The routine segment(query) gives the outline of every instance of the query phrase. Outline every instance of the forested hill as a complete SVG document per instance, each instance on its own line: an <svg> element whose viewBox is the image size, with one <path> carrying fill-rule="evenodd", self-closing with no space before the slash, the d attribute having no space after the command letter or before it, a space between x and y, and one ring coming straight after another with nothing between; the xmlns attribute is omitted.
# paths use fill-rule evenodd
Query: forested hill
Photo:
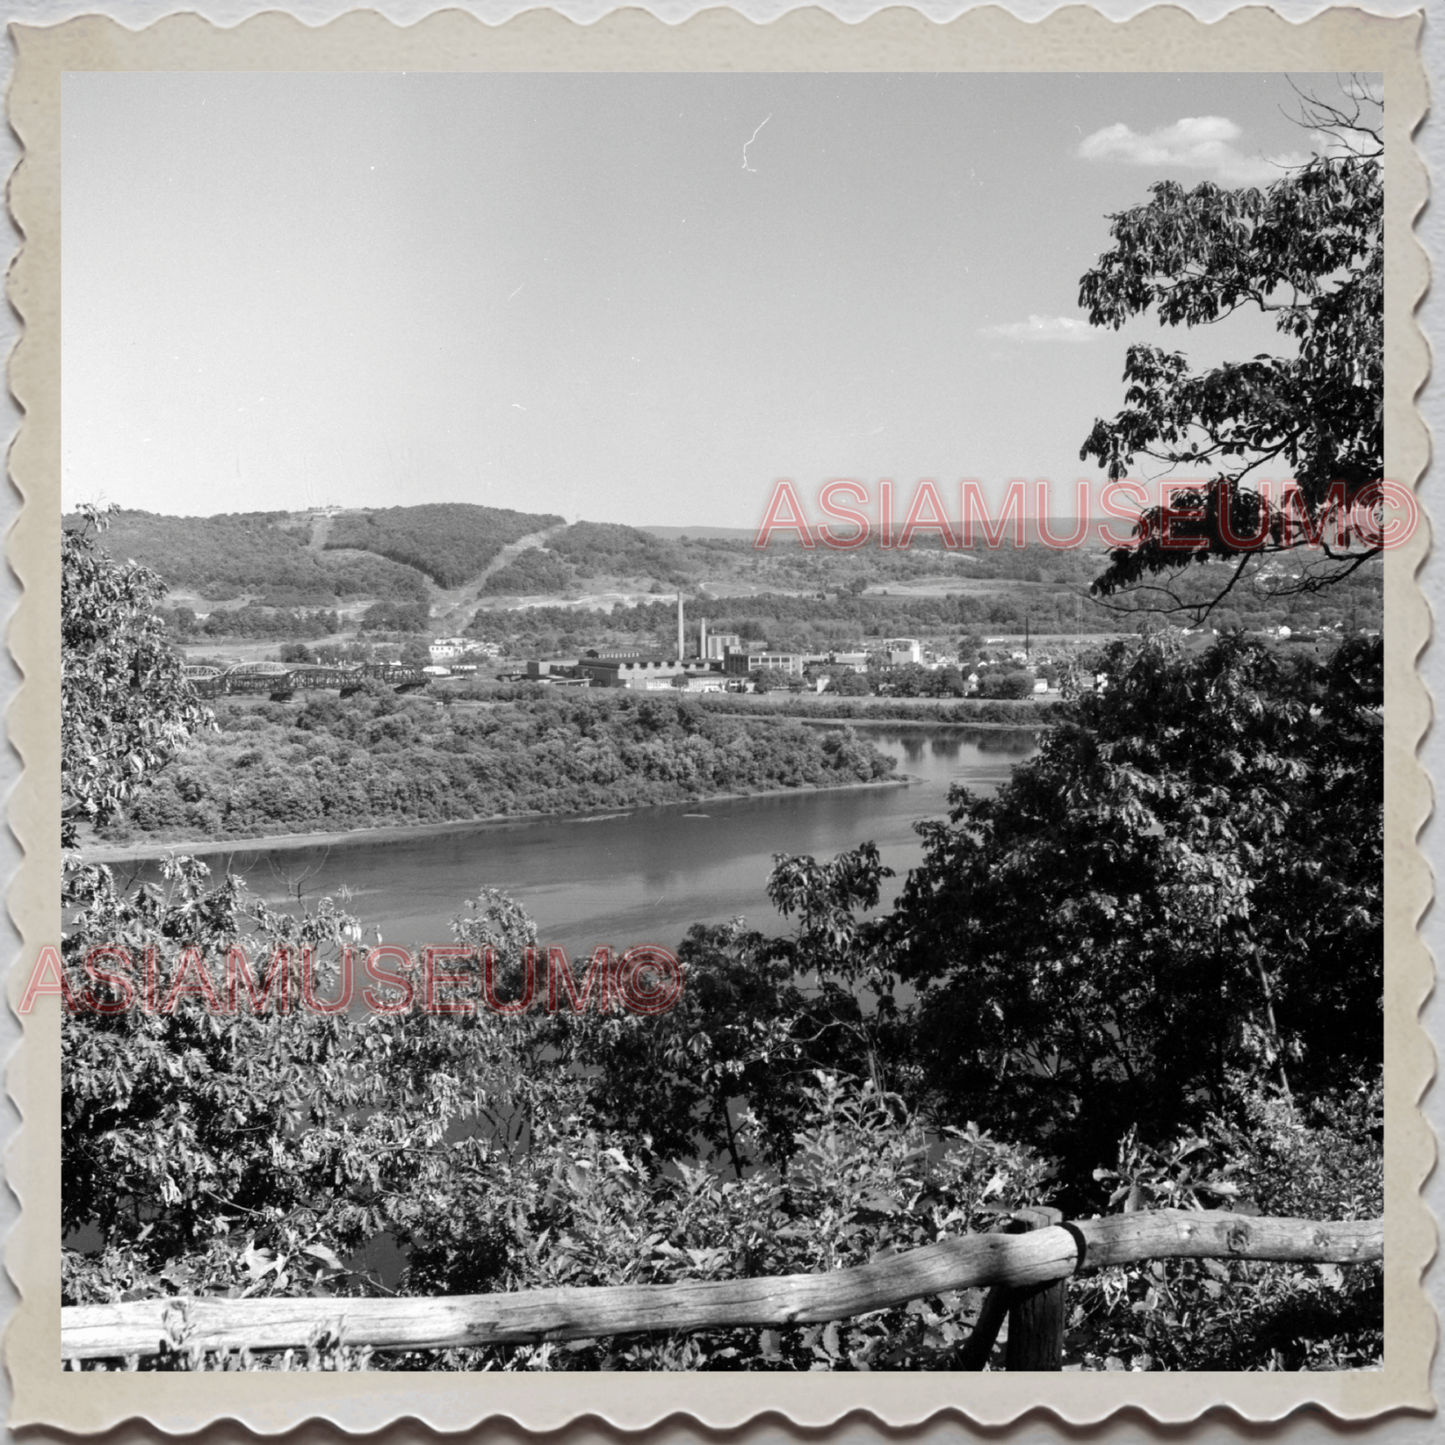
<svg viewBox="0 0 1445 1445"><path fill-rule="evenodd" d="M110 514L106 546L158 572L171 588L190 590L215 603L248 595L274 606L327 605L344 598L376 598L401 601L426 600L428 577L442 586L454 586L474 578L509 543L562 525L562 517L465 504L436 504L331 514L272 512L239 513L202 517L164 515L127 509Z"/></svg>
<svg viewBox="0 0 1445 1445"><path fill-rule="evenodd" d="M442 503L343 513L333 517L324 547L361 549L417 569L443 587L456 587L475 578L505 545L563 524L564 518L550 514L534 514L463 503Z"/></svg>
<svg viewBox="0 0 1445 1445"><path fill-rule="evenodd" d="M684 585L697 579L699 558L684 553L676 543L657 537L646 530L619 524L580 521L549 537L546 550L528 548L488 577L484 590L496 594L534 595L563 592L610 578L644 579L666 585Z"/></svg>
<svg viewBox="0 0 1445 1445"><path fill-rule="evenodd" d="M157 572L170 587L190 590L214 602L254 594L272 606L326 605L348 597L378 597L409 600L426 598L426 581L416 569L373 557L323 553L310 548L314 520L309 514L280 512L237 513L207 517L161 515L138 510L121 510L110 514L105 545L116 557L129 558Z"/></svg>

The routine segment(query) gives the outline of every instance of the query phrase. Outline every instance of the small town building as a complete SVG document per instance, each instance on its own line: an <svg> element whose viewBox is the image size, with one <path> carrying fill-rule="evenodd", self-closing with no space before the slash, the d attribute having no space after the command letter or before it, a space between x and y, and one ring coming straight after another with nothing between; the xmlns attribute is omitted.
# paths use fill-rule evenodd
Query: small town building
<svg viewBox="0 0 1445 1445"><path fill-rule="evenodd" d="M706 637L705 656L708 660L724 661L730 649L742 649L742 639L739 634L729 633L708 633Z"/></svg>
<svg viewBox="0 0 1445 1445"><path fill-rule="evenodd" d="M888 662L895 666L899 666L922 662L922 644L918 639L908 638L894 638L883 641L877 649L884 654Z"/></svg>
<svg viewBox="0 0 1445 1445"><path fill-rule="evenodd" d="M744 675L759 670L777 670L793 676L801 676L810 663L823 660L821 656L782 652L760 651L755 652L733 649L726 655L725 670L731 675Z"/></svg>
<svg viewBox="0 0 1445 1445"><path fill-rule="evenodd" d="M655 682L667 687L679 673L686 673L690 679L695 676L713 674L721 675L715 664L699 658L686 659L649 657L629 659L584 657L575 664L577 673L588 678L593 686L602 687L650 688Z"/></svg>

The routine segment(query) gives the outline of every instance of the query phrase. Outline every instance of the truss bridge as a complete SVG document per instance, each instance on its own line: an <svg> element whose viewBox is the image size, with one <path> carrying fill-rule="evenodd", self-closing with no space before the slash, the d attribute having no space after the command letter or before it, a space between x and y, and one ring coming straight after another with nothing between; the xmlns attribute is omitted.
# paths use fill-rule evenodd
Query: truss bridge
<svg viewBox="0 0 1445 1445"><path fill-rule="evenodd" d="M429 679L420 666L378 663L339 665L263 662L253 662L223 668L212 665L188 664L185 668L185 676L199 696L207 698L231 695L264 694L274 700L284 700L298 691L336 689L344 696L357 692L366 680L373 679L386 683L400 692L424 687Z"/></svg>

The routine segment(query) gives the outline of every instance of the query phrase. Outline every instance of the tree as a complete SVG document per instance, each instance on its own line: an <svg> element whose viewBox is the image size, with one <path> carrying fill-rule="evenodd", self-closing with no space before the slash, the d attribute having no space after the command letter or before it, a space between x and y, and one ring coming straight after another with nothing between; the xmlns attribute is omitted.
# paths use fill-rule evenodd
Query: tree
<svg viewBox="0 0 1445 1445"><path fill-rule="evenodd" d="M965 679L958 666L948 665L939 669L935 676L934 695L959 697L963 696L966 689Z"/></svg>
<svg viewBox="0 0 1445 1445"><path fill-rule="evenodd" d="M1131 1126L1155 1144L1233 1096L1239 1080L1266 1077L1307 1095L1382 1063L1382 655L1378 640L1348 642L1328 661L1231 636L1201 654L1184 655L1165 638L1110 649L1106 691L1082 697L994 798L956 789L949 821L921 823L925 861L908 878L888 925L899 974L919 988L917 1057L943 1117L973 1119L1061 1154L1078 1189Z"/></svg>
<svg viewBox="0 0 1445 1445"><path fill-rule="evenodd" d="M196 729L210 724L211 716L185 681L183 658L170 645L155 610L166 592L159 575L133 563L119 564L97 546L97 535L106 526L107 512L83 506L74 525L64 527L61 542L61 694L62 848L75 848L81 822L94 824L112 815L143 779L163 765Z"/></svg>
<svg viewBox="0 0 1445 1445"><path fill-rule="evenodd" d="M738 1123L746 1112L758 1117L750 1139L757 1154L772 1159L787 1156L803 1107L803 1090L813 1083L818 1058L798 1041L812 1034L792 971L771 941L736 919L725 925L693 925L677 953L686 983L676 1006L661 1017L587 1016L561 1020L559 1051L586 1071L591 1118L607 1132L646 1141L650 1154L660 1161L695 1159L702 1144L739 1179L761 1160L745 1145Z"/></svg>
<svg viewBox="0 0 1445 1445"><path fill-rule="evenodd" d="M1168 476L1209 479L1142 513L1133 544L1115 551L1093 590L1102 596L1141 587L1165 609L1187 609L1202 619L1260 558L1320 539L1321 555L1279 591L1311 591L1347 576L1380 550L1349 524L1357 508L1376 502L1383 469L1383 183L1380 108L1357 83L1354 98L1338 106L1306 100L1304 122L1328 136L1326 152L1267 186L1232 189L1205 182L1189 191L1169 180L1152 186L1152 201L1110 217L1114 245L1081 280L1080 301L1093 325L1117 327L1153 308L1161 325L1205 326L1247 308L1271 316L1293 354L1263 355L1194 373L1184 354L1145 344L1130 345L1125 365L1126 405L1111 421L1098 420L1081 450L1117 481L1142 457L1164 464ZM1213 559L1233 561L1228 582L1190 595L1149 579ZM1272 500L1252 484L1266 466L1297 482L1297 493Z"/></svg>
<svg viewBox="0 0 1445 1445"><path fill-rule="evenodd" d="M980 683L980 694L985 697L1018 700L1033 696L1035 678L1032 673L1019 669L1004 671L996 669L985 674Z"/></svg>

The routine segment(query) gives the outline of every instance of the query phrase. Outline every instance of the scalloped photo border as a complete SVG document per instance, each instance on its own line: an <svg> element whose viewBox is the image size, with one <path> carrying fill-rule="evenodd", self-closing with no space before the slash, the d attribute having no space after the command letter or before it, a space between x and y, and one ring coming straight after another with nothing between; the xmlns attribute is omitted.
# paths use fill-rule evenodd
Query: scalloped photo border
<svg viewBox="0 0 1445 1445"><path fill-rule="evenodd" d="M7 287L24 331L10 359L9 384L25 416L9 462L23 505L6 550L24 591L8 640L24 681L7 717L25 771L10 804L10 824L26 855L7 901L24 946L9 970L12 1008L42 944L59 938L60 201L61 79L63 71L276 70L325 71L1382 71L1387 93L1386 476L1417 487L1428 459L1428 435L1414 400L1428 373L1428 348L1413 313L1428 284L1428 261L1411 228L1426 199L1426 171L1411 141L1428 102L1418 45L1424 17L1387 18L1340 8L1298 24L1258 7L1206 24L1175 8L1154 8L1120 24L1080 5L1028 24L992 6L940 25L901 8L849 25L818 9L794 11L765 26L716 9L674 26L632 9L583 27L552 12L529 11L495 27L451 10L402 29L374 12L351 12L318 29L272 12L224 29L194 15L176 15L135 33L100 15L47 27L11 26L17 60L8 113L24 154L10 181L9 202L22 242ZM1434 1071L1434 1052L1418 1018L1434 973L1416 926L1432 895L1431 874L1415 840L1431 808L1430 781L1415 757L1431 711L1415 662L1429 636L1429 609L1414 579L1429 546L1425 528L1385 559L1386 753L1386 1351L1380 1371L1288 1374L759 1374L741 1391L734 1377L714 1374L74 1373L60 1369L59 999L43 997L28 1017L7 1084L24 1122L6 1164L22 1212L5 1257L21 1299L4 1337L13 1393L10 1423L93 1433L136 1418L180 1434L229 1418L269 1435L321 1418L346 1431L370 1432L404 1419L451 1431L502 1418L540 1432L589 1416L631 1430L683 1414L711 1428L732 1428L766 1413L817 1428L863 1411L888 1428L917 1424L943 1412L997 1428L1034 1409L1082 1426L1132 1406L1160 1422L1185 1422L1221 1406L1252 1422L1274 1421L1307 1404L1354 1422L1397 1410L1434 1411L1428 1376L1437 1324L1420 1279L1436 1248L1435 1224L1420 1195L1436 1146L1417 1104Z"/></svg>

